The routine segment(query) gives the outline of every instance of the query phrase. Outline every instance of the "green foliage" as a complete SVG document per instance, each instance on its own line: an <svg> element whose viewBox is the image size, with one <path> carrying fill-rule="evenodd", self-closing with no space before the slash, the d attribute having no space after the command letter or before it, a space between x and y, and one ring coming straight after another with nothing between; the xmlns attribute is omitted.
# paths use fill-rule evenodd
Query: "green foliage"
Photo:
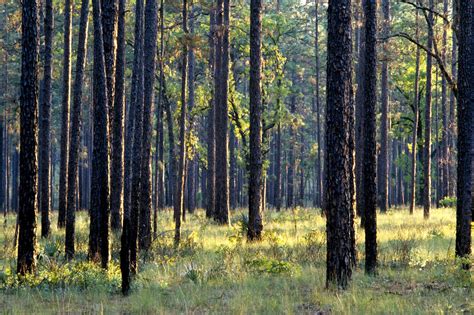
<svg viewBox="0 0 474 315"><path fill-rule="evenodd" d="M454 197L445 196L439 203L440 207L447 208L456 208L457 198L453 196Z"/></svg>

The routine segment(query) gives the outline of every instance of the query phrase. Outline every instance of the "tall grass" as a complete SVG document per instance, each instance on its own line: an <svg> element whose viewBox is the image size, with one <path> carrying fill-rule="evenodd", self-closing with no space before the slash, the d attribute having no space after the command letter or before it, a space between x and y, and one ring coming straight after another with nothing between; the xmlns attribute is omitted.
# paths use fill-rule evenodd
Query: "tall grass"
<svg viewBox="0 0 474 315"><path fill-rule="evenodd" d="M363 272L364 256L363 230L357 230L358 264L350 288L344 292L325 290L325 258L326 252L325 221L316 209L297 209L279 213L265 212L265 231L263 242L248 244L245 238L245 214L241 211L232 212L231 227L217 226L206 219L202 211L188 217L184 225L183 240L179 248L173 247L172 214L168 211L159 214L158 226L160 233L149 252L140 254L139 271L133 282L132 294L125 298L120 295L120 276L118 265L119 235L112 235L112 261L109 270L105 271L86 261L88 229L88 218L85 212L78 213L76 233L77 255L75 260L69 263L64 260L64 231L55 229L49 239L38 239L38 274L20 280L13 273L15 265L15 251L13 244L15 217L10 214L0 232L0 312L11 313L149 313L175 314L180 313L199 314L203 313L224 314L315 314L338 313L361 314L393 314L459 313L474 311L472 290L474 281L472 273L461 270L454 257L455 214L452 209L434 210L429 221L424 220L420 209L411 217L405 209L378 215L379 270L377 277L365 276Z"/></svg>

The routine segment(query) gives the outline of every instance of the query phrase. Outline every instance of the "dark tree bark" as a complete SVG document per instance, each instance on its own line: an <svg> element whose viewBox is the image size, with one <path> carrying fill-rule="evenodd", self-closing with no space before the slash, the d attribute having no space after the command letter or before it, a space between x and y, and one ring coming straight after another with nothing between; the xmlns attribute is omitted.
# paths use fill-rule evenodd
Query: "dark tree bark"
<svg viewBox="0 0 474 315"><path fill-rule="evenodd" d="M229 0L217 0L218 4L217 15L217 26L219 30L217 37L216 60L216 64L217 74L215 78L215 94L219 96L216 97L215 118L215 171L215 220L221 224L229 224L229 188L228 165L228 90L229 64L229 27L230 5Z"/></svg>
<svg viewBox="0 0 474 315"><path fill-rule="evenodd" d="M20 162L19 213L18 217L19 233L17 264L17 273L21 275L34 272L36 268L35 254L36 242L36 205L37 183L37 140L38 118L37 114L38 106L38 56L39 52L38 33L38 4L36 0L24 0L22 3L22 35L21 42L22 46L21 61L20 109Z"/></svg>
<svg viewBox="0 0 474 315"><path fill-rule="evenodd" d="M206 217L210 218L214 216L215 202L215 126L214 122L216 101L216 90L214 90L213 97L210 101L210 109L208 110L207 121L207 159L208 163L207 172L207 194ZM216 45L215 42L216 14L215 9L211 8L210 17L210 26L209 45L210 49L209 64L210 72L215 78L215 49Z"/></svg>
<svg viewBox="0 0 474 315"><path fill-rule="evenodd" d="M102 268L107 268L109 256L109 244L108 240L109 218L110 207L109 202L109 167L108 144L108 120L105 58L104 54L102 22L100 0L93 0L94 50L94 63L93 72L94 84L93 88L94 98L93 114L94 124L92 165L91 190L91 196L89 248L89 258L94 261L100 261Z"/></svg>
<svg viewBox="0 0 474 315"><path fill-rule="evenodd" d="M125 97L125 36L125 15L126 5L125 0L120 0L118 10L118 27L116 61L115 84L114 90L113 123L112 147L111 182L111 199L110 203L111 211L111 228L116 231L120 230L122 223L123 202L124 172L123 156L124 152L124 119Z"/></svg>
<svg viewBox="0 0 474 315"><path fill-rule="evenodd" d="M169 151L168 158L168 162L169 166L168 171L168 188L167 190L168 198L167 198L169 202L168 205L172 206L175 195L175 189L177 165L176 166L177 161L176 154L175 140L173 124L173 118L171 108L171 104L167 96L166 81L165 77L163 75L162 84L162 91L163 103L166 113L166 115L168 134Z"/></svg>
<svg viewBox="0 0 474 315"><path fill-rule="evenodd" d="M383 45L383 54L381 80L381 127L380 131L381 137L379 162L378 166L379 186L379 205L381 212L386 212L388 209L388 139L389 119L388 115L389 109L389 94L388 61L388 40L384 40ZM390 30L390 0L382 0L383 22L383 36L388 38ZM366 63L371 62L366 59Z"/></svg>
<svg viewBox="0 0 474 315"><path fill-rule="evenodd" d="M143 118L144 82L144 56L143 52L144 46L144 0L137 0L136 4L135 19L135 38L134 49L135 47L131 97L131 107L134 107L133 138L131 162L132 167L131 174L131 182L130 221L130 236L129 240L130 252L130 262L132 273L138 272L137 257L137 247L138 231L141 187L140 186L142 147L143 125L142 126Z"/></svg>
<svg viewBox="0 0 474 315"><path fill-rule="evenodd" d="M115 81L115 73L117 41L117 36L118 0L101 0L102 23L103 35L104 53L106 74L108 102L107 104L109 120L109 130L113 131L114 107ZM111 216L117 216L117 212L112 212ZM108 136L112 137L112 133ZM117 221L117 218L113 219Z"/></svg>
<svg viewBox="0 0 474 315"><path fill-rule="evenodd" d="M62 228L65 227L66 220L67 200L67 173L69 144L69 122L71 79L71 62L72 40L72 3L68 0L65 6L64 19L65 17L64 30L63 66L62 97L62 108L61 131L61 141L59 186L58 227Z"/></svg>
<svg viewBox="0 0 474 315"><path fill-rule="evenodd" d="M366 256L365 269L366 273L375 275L377 262L377 237L376 207L377 199L376 170L376 113L377 91L376 83L377 65L377 53L376 48L377 40L376 36L377 20L377 6L376 1L364 1L365 21L365 61L364 74L365 78L364 91L364 135L363 150L362 193L364 201L365 229L365 252ZM382 128L387 119L386 113L388 105L388 99L383 99L386 95L388 91L383 92L383 88L388 89L387 77L388 67L385 63L382 68L382 104L382 123ZM381 205L381 210L388 210L382 206L387 206L387 191L382 188ZM388 1L383 1L384 11L384 18L387 19L386 13ZM386 163L387 155L381 157L381 163ZM386 176L386 169L382 168L382 177ZM387 183L382 180L382 184L387 188ZM382 139L384 136L384 130L382 130Z"/></svg>
<svg viewBox="0 0 474 315"><path fill-rule="evenodd" d="M450 100L449 123L449 129L448 133L449 139L449 154L448 158L449 160L450 186L450 190L449 195L451 196L455 195L456 187L456 178L457 180L456 168L454 167L456 139L456 116L455 118L456 97L454 92L451 88L450 93ZM451 62L452 76L454 80L457 76L457 38L455 33L453 30L452 35L452 47ZM453 8L452 10L453 20L457 17L456 1L453 1Z"/></svg>
<svg viewBox="0 0 474 315"><path fill-rule="evenodd" d="M250 241L261 239L263 226L261 210L262 202L263 169L262 148L262 118L263 110L261 88L262 56L261 52L262 12L262 0L251 0L250 5L250 75L249 86L250 108L249 162L249 189L248 193L249 203L249 215L248 232L247 236Z"/></svg>
<svg viewBox="0 0 474 315"><path fill-rule="evenodd" d="M458 129L458 163L457 196L456 227L456 243L455 252L457 257L466 258L462 266L466 269L470 268L469 258L471 254L471 237L472 207L472 159L473 137L474 97L474 82L471 77L474 72L474 3L471 1L459 1L458 6L459 21L458 42L458 54L459 58L458 69Z"/></svg>
<svg viewBox="0 0 474 315"><path fill-rule="evenodd" d="M351 33L351 0L330 0L328 10L328 51L327 74L327 98L326 141L327 145L326 164L331 167L331 171L327 173L326 181L327 243L327 275L326 283L328 287L335 285L341 288L347 288L352 274L352 269L355 263L354 258L355 246L353 214L353 186L352 182L353 162L351 157L353 148L351 135L352 131L353 111L351 69L351 56L352 52Z"/></svg>
<svg viewBox="0 0 474 315"><path fill-rule="evenodd" d="M145 58L144 63L144 96L143 125L141 171L141 181L140 186L141 192L140 196L139 235L139 246L141 250L148 250L151 244L151 217L152 195L151 168L151 154L152 126L151 115L154 99L154 89L156 62L158 19L158 6L156 0L147 0L145 8L145 31L144 54Z"/></svg>
<svg viewBox="0 0 474 315"><path fill-rule="evenodd" d="M49 217L50 207L50 148L51 146L50 135L52 95L52 52L53 30L54 20L52 0L46 0L45 5L44 30L45 35L44 58L44 74L42 84L42 103L40 107L41 111L40 116L41 121L40 125L39 146L39 187L40 201L39 205L41 214L41 237L48 237L50 234L50 221ZM66 5L71 4L66 2ZM69 11L66 8L65 12Z"/></svg>
<svg viewBox="0 0 474 315"><path fill-rule="evenodd" d="M416 51L415 80L414 84L413 109L414 115L412 135L412 151L411 172L411 176L412 174L410 189L411 189L410 200L410 205L409 212L413 215L416 204L416 190L417 162L417 134L419 127L418 123L419 121L419 84L420 62L420 49L417 45ZM418 41L419 34L418 17L418 10L416 13L416 33L415 37Z"/></svg>
<svg viewBox="0 0 474 315"><path fill-rule="evenodd" d="M68 174L71 174L68 178L68 185L67 198L72 201L67 204L66 225L65 250L66 258L70 259L74 257L75 251L74 236L75 238L75 218L76 204L74 201L76 197L78 168L82 120L81 116L82 98L84 75L87 57L86 56L87 52L86 48L87 44L89 5L89 0L82 0L80 21L79 38L77 53L76 70L73 94L73 104L71 122L71 133L69 157Z"/></svg>
<svg viewBox="0 0 474 315"><path fill-rule="evenodd" d="M424 210L423 214L425 219L429 218L431 203L431 120L432 84L432 58L431 54L427 54L426 77L426 90L425 113L424 156L423 171L424 175L423 190L423 202ZM433 12L431 11L428 18L430 25L428 27L428 41L427 46L430 52L433 46L433 22L434 24ZM430 0L429 5L430 9L434 9L434 0Z"/></svg>
<svg viewBox="0 0 474 315"><path fill-rule="evenodd" d="M181 103L180 124L179 147L179 154L178 171L175 192L174 209L175 231L174 241L177 246L179 244L180 240L181 215L183 210L184 202L183 193L184 195L185 181L186 151L185 134L186 136L186 125L187 99L186 95L187 85L188 46L187 48L187 43L183 43L181 66ZM183 0L182 5L182 28L183 32L187 37L188 33L187 8L187 0Z"/></svg>

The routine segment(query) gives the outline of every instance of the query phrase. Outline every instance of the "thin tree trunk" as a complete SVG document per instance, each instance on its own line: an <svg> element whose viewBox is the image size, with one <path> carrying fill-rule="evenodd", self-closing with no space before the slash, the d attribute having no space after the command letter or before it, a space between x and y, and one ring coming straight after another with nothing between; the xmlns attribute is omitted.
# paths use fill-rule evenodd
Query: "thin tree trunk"
<svg viewBox="0 0 474 315"><path fill-rule="evenodd" d="M69 146L69 121L70 101L71 79L71 62L72 40L72 6L70 0L67 0L65 7L64 39L63 66L63 79L62 84L63 88L62 95L62 108L61 131L61 141L60 166L59 189L59 200L58 227L62 228L65 227L66 220L67 198L67 170Z"/></svg>
<svg viewBox="0 0 474 315"><path fill-rule="evenodd" d="M118 36L116 58L116 66L114 94L113 119L112 151L111 180L111 228L115 231L120 231L122 224L124 173L124 166L123 162L124 148L124 118L125 96L125 36L125 20L126 0L120 0L118 11Z"/></svg>
<svg viewBox="0 0 474 315"><path fill-rule="evenodd" d="M413 215L416 204L416 185L417 163L417 138L419 115L419 90L420 56L420 49L417 45L416 51L415 80L414 85L413 108L414 117L413 121L412 140L412 150L411 173L411 185L410 204L409 213ZM416 13L416 33L415 37L418 41L419 34L418 19L418 10Z"/></svg>
<svg viewBox="0 0 474 315"><path fill-rule="evenodd" d="M144 33L144 0L136 0L135 23L134 63L132 83L131 107L134 107L133 137L132 152L133 159L131 162L132 166L131 175L131 182L130 221L130 236L129 240L131 273L137 273L138 269L137 260L137 245L141 188L140 187L140 180L142 149L143 123L144 75L144 57L143 53L144 41L143 33Z"/></svg>
<svg viewBox="0 0 474 315"><path fill-rule="evenodd" d="M75 204L76 187L77 183L76 179L78 170L80 142L81 134L81 114L82 96L84 76L84 70L86 65L88 24L89 8L89 0L82 0L81 9L79 39L77 53L76 70L73 95L73 104L71 122L71 133L68 172L70 175L68 178L68 186L67 197L71 202L67 203L66 224L65 251L67 260L73 258L75 254L75 246L74 242L75 234L75 213L76 209Z"/></svg>
<svg viewBox="0 0 474 315"><path fill-rule="evenodd" d="M430 214L431 200L431 105L432 97L431 84L432 58L431 54L427 54L426 77L426 90L425 113L424 156L424 183L423 190L424 218L428 219ZM431 11L428 18L430 25L428 27L428 39L427 48L431 51L433 44L433 27L434 19ZM429 8L434 9L434 0L430 0Z"/></svg>
<svg viewBox="0 0 474 315"><path fill-rule="evenodd" d="M44 67L44 74L42 82L42 100L40 117L41 123L39 142L39 172L40 201L39 205L41 214L41 237L48 237L50 233L50 221L49 217L50 207L50 151L51 144L50 138L50 125L52 98L52 75L53 71L52 64L52 52L53 30L54 24L53 5L52 0L46 0L45 7L44 29L45 31ZM70 14L64 19L70 22ZM66 16L70 10L66 9Z"/></svg>
<svg viewBox="0 0 474 315"><path fill-rule="evenodd" d="M108 144L108 119L107 102L106 75L101 14L100 0L93 0L94 44L94 65L93 69L94 85L94 125L93 146L91 188L91 207L90 212L91 216L90 225L89 254L90 259L94 261L101 261L102 268L106 269L108 264L109 252L108 232L109 224L109 167Z"/></svg>
<svg viewBox="0 0 474 315"><path fill-rule="evenodd" d="M181 225L181 216L183 209L184 201L183 197L185 182L185 176L186 154L185 145L186 123L186 116L187 108L186 103L187 99L186 97L188 54L188 48L186 43L183 44L181 67L181 105L180 126L179 149L179 155L178 172L175 192L174 209L175 231L174 242L175 240L175 245L179 245L181 233L180 229ZM182 5L182 29L185 35L188 35L187 6L187 0L183 0Z"/></svg>
<svg viewBox="0 0 474 315"><path fill-rule="evenodd" d="M261 52L262 12L262 0L251 0L250 5L250 76L249 85L250 107L250 127L249 144L250 148L249 157L249 189L248 193L249 203L249 215L248 232L247 236L249 240L260 240L263 228L261 209L263 174L262 143L262 116L263 112L261 88L262 56Z"/></svg>
<svg viewBox="0 0 474 315"><path fill-rule="evenodd" d="M140 198L139 231L139 249L147 251L151 244L151 207L152 195L151 172L151 152L152 128L151 114L154 98L154 91L156 60L158 21L158 9L157 0L147 0L145 8L145 16L144 69L144 98L142 148L141 169Z"/></svg>
<svg viewBox="0 0 474 315"><path fill-rule="evenodd" d="M380 177L379 196L379 205L381 212L386 212L388 209L388 139L389 119L388 115L389 109L389 95L388 62L388 40L383 41L383 53L381 81L381 132L381 141L379 165L379 169L378 176ZM383 22L383 37L388 37L390 30L390 0L382 0Z"/></svg>

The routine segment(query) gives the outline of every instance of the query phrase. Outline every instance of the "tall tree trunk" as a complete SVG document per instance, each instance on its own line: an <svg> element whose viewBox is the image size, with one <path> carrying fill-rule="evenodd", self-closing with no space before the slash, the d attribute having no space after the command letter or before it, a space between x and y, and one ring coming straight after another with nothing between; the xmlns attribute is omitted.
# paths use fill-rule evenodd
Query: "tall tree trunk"
<svg viewBox="0 0 474 315"><path fill-rule="evenodd" d="M94 48L94 65L93 69L94 85L94 106L93 110L94 122L93 148L92 165L91 194L89 254L90 259L94 261L101 261L102 268L107 268L109 256L108 229L109 225L109 160L108 151L108 121L107 100L106 77L103 37L100 0L93 0Z"/></svg>
<svg viewBox="0 0 474 315"><path fill-rule="evenodd" d="M120 230L122 224L124 173L123 155L124 153L124 118L125 96L125 32L125 20L126 0L120 0L118 10L118 36L116 58L116 66L114 94L113 119L113 129L112 142L111 183L111 200L110 204L111 210L111 228L115 231Z"/></svg>
<svg viewBox="0 0 474 315"><path fill-rule="evenodd" d="M362 173L363 179L362 193L364 201L365 229L365 252L366 256L365 271L368 274L375 274L377 262L377 225L376 216L377 196L376 173L376 123L377 81L376 77L377 69L376 34L377 22L377 5L375 1L364 1L365 21L365 61L364 74L365 78L364 91L364 116L363 169ZM388 66L385 59L382 68L382 128L384 128L384 120L387 124L387 115L388 100L383 97L388 98L388 86L387 78ZM381 210L387 210L387 183L385 178L385 183L382 178L382 185L385 185L385 190L382 186L381 206ZM382 177L388 177L386 173L387 155L387 143L385 143L385 156L381 156L381 163L385 163L385 168L381 167ZM388 0L383 1L384 18L388 19L387 12ZM383 141L387 141L386 136L387 130L382 130L382 139L385 137L382 141L382 147L384 146Z"/></svg>
<svg viewBox="0 0 474 315"><path fill-rule="evenodd" d="M206 217L210 218L214 216L215 206L215 119L216 95L218 91L214 90L213 97L209 102L210 106L207 117L207 158L208 162L207 175L207 192ZM209 48L210 46L209 64L210 72L214 79L216 70L215 61L216 45L215 41L216 17L216 12L214 8L211 8L210 17L210 25Z"/></svg>
<svg viewBox="0 0 474 315"><path fill-rule="evenodd" d="M21 41L22 45L21 62L20 107L20 170L21 168L19 193L21 197L19 201L19 213L18 217L19 231L19 235L17 265L17 273L24 275L27 273L34 273L36 266L35 256L36 240L35 232L36 230L36 205L37 183L37 141L38 117L37 113L38 107L38 54L39 50L38 37L38 4L36 0L24 0L22 3L22 36Z"/></svg>
<svg viewBox="0 0 474 315"><path fill-rule="evenodd" d="M215 167L216 171L215 180L215 220L221 224L229 224L229 189L228 166L228 90L229 64L229 27L230 5L229 0L217 0L218 5L217 10L217 26L220 30L217 34L216 63L217 74L215 78L215 92L216 96L215 119Z"/></svg>
<svg viewBox="0 0 474 315"><path fill-rule="evenodd" d="M229 187L230 195L229 193L230 204L230 208L233 209L237 208L237 190L236 192L237 186L237 139L235 133L235 128L231 126L230 135L230 148L229 152L230 156L229 181L230 182Z"/></svg>
<svg viewBox="0 0 474 315"><path fill-rule="evenodd" d="M287 208L291 208L295 206L294 199L294 189L295 184L294 177L296 166L296 161L295 156L294 147L296 140L296 131L294 126L290 126L289 130L289 134L290 142L288 148L288 164L287 187L287 195L286 204ZM294 90L290 100L290 113L295 116L296 110L296 96ZM297 84L293 78L293 86L295 87Z"/></svg>
<svg viewBox="0 0 474 315"><path fill-rule="evenodd" d="M134 107L133 138L132 151L133 161L132 159L131 182L130 221L130 236L129 240L130 252L130 263L133 274L138 271L137 261L137 246L140 200L140 182L141 162L143 127L142 123L143 121L144 79L144 56L143 51L144 43L144 39L143 35L144 31L144 0L136 0L135 23L135 43L134 62L131 97L131 107Z"/></svg>
<svg viewBox="0 0 474 315"><path fill-rule="evenodd" d="M250 75L249 86L250 108L249 163L249 189L248 193L249 203L249 215L248 232L247 236L249 240L259 240L261 237L263 226L261 210L262 202L263 169L262 148L262 117L263 111L261 87L262 58L261 49L262 13L262 0L251 0L250 5Z"/></svg>
<svg viewBox="0 0 474 315"><path fill-rule="evenodd" d="M426 90L425 113L424 156L424 182L423 191L424 217L425 219L429 218L431 203L431 111L432 93L431 88L432 82L432 56L427 53L426 76ZM428 31L428 40L427 47L430 52L433 46L433 33L434 21L433 14L431 11L428 18L429 22ZM434 0L430 0L429 5L430 9L434 9Z"/></svg>
<svg viewBox="0 0 474 315"><path fill-rule="evenodd" d="M474 80L471 79L474 72L474 3L471 1L459 1L458 6L459 21L458 42L458 51L459 55L458 72L458 137L458 168L457 191L456 232L456 241L455 252L457 257L467 258L462 267L468 270L470 266L469 259L471 252L471 242L472 202L472 158L473 138L474 96Z"/></svg>
<svg viewBox="0 0 474 315"><path fill-rule="evenodd" d="M164 209L165 203L165 198L164 177L165 173L164 156L164 95L163 86L164 78L163 65L164 43L164 0L160 0L160 35L159 68L160 81L159 84L159 101L157 105L157 110L159 113L159 119L157 119L157 141L158 158L159 162L157 170L157 176L158 178L157 183L158 187L157 191L158 195L158 200L157 205L159 209Z"/></svg>
<svg viewBox="0 0 474 315"><path fill-rule="evenodd" d="M386 212L388 209L388 139L389 119L388 115L389 109L389 95L388 62L388 40L384 40L383 45L383 53L381 81L381 131L380 129L381 137L381 141L379 161L379 169L378 176L380 177L379 196L379 205L381 212ZM383 36L388 38L390 30L390 0L382 0L383 22Z"/></svg>
<svg viewBox="0 0 474 315"><path fill-rule="evenodd" d="M455 113L456 103L456 98L454 93L451 88L450 93L450 100L449 123L449 129L448 133L449 137L449 153L448 157L449 161L450 185L450 190L449 195L451 196L455 195L456 191L456 169L454 166L455 155L456 137L456 127L455 129L456 121ZM451 63L452 75L454 81L457 76L457 40L456 33L454 30L452 33L452 48ZM452 1L453 5L452 13L453 15L453 20L456 19L457 14L456 10L457 5L457 1Z"/></svg>
<svg viewBox="0 0 474 315"><path fill-rule="evenodd" d="M63 79L62 86L63 90L62 95L62 108L61 131L61 138L60 142L61 147L60 160L59 190L58 227L62 228L65 227L66 220L67 198L67 170L69 146L69 115L70 107L71 73L72 30L72 2L68 0L65 6L64 18L65 16L64 31L63 66Z"/></svg>
<svg viewBox="0 0 474 315"><path fill-rule="evenodd" d="M416 191L417 159L417 136L419 125L418 126L419 118L419 90L420 56L420 49L417 45L416 51L415 80L414 85L413 108L414 117L413 121L412 140L412 150L411 173L411 185L410 204L409 213L413 215L416 204ZM418 10L416 13L416 33L415 37L418 41L419 34L418 17Z"/></svg>
<svg viewBox="0 0 474 315"><path fill-rule="evenodd" d="M154 99L154 90L156 61L158 18L158 9L157 0L147 0L145 10L145 17L144 68L144 98L143 125L141 171L141 181L140 186L141 192L140 196L139 235L139 246L141 250L148 250L151 244L151 218L152 194L151 171L151 154L152 126L151 115Z"/></svg>
<svg viewBox="0 0 474 315"><path fill-rule="evenodd" d="M328 287L335 285L341 288L346 288L351 277L353 267L355 263L354 258L355 246L353 214L354 209L353 190L353 161L350 156L353 152L353 146L350 142L352 138L353 104L352 98L351 61L352 48L351 37L351 0L330 0L328 10L328 51L327 74L327 130L326 134L327 144L326 165L331 165L331 171L327 173L326 182L327 187L326 191L327 231L327 258L326 283Z"/></svg>
<svg viewBox="0 0 474 315"><path fill-rule="evenodd" d="M321 207L322 205L322 162L321 123L320 116L321 118L320 105L320 68L319 45L319 18L318 7L319 1L315 1L315 45L316 81L314 101L315 103L316 125L317 156L316 161L315 184L315 191L314 206Z"/></svg>
<svg viewBox="0 0 474 315"><path fill-rule="evenodd" d="M363 26L365 22L364 10L359 11L359 18L361 22L362 26L359 26L362 30L358 30L359 36L358 56L357 60L356 77L357 88L355 98L355 142L356 146L355 157L356 198L356 213L361 219L361 226L364 227L365 223L365 219L364 212L365 210L363 194L358 193L362 191L363 181L362 171L363 169L363 145L362 145L364 138L363 113L365 92L365 79L364 75L365 63L365 32L363 32Z"/></svg>
<svg viewBox="0 0 474 315"><path fill-rule="evenodd" d="M186 103L187 99L186 97L188 54L188 48L186 43L183 42L181 68L181 103L180 126L179 149L179 158L177 180L175 190L174 210L175 232L174 240L176 245L178 245L180 241L181 214L183 210L184 202L183 196L185 184L186 148L185 140L186 130L186 115L187 109ZM182 5L182 29L185 35L188 36L187 5L187 0L183 0Z"/></svg>
<svg viewBox="0 0 474 315"><path fill-rule="evenodd" d="M441 173L442 181L441 194L438 199L441 200L445 197L449 196L450 185L449 176L450 178L449 167L449 156L448 158L449 150L449 133L448 118L449 112L447 100L447 84L446 79L444 75L442 75L442 82L441 80L442 89L441 93L442 95L441 99L442 113L442 125L441 162ZM444 21L443 29L442 48L442 60L446 65L447 34L448 25L447 21ZM448 14L448 0L443 0L443 13L447 18Z"/></svg>
<svg viewBox="0 0 474 315"><path fill-rule="evenodd" d="M193 110L195 103L195 56L194 49L195 48L191 47L188 52L188 61L189 65L188 76L188 107L189 113L191 113L189 121L188 139L190 139L192 134L195 127L195 115L193 115ZM190 213L193 213L195 210L195 195L194 193L196 184L195 179L196 152L195 148L192 148L194 152L191 155L188 161L187 182L186 189L187 187L187 208ZM191 2L190 8L189 27L191 36L194 36L194 7Z"/></svg>
<svg viewBox="0 0 474 315"><path fill-rule="evenodd" d="M42 103L40 107L41 111L40 116L41 124L39 139L39 173L40 201L39 205L41 214L41 237L48 237L50 233L50 221L49 217L50 207L50 149L51 145L50 136L50 125L52 98L52 52L53 30L54 20L52 0L46 0L45 7L44 27L45 33L44 64L44 74L42 84ZM66 18L66 24L70 17L70 8L65 10ZM65 6L70 5L68 0Z"/></svg>
<svg viewBox="0 0 474 315"><path fill-rule="evenodd" d="M74 242L75 234L75 213L76 209L74 201L76 197L77 183L76 179L78 171L79 155L81 132L81 114L82 96L84 76L84 70L86 65L88 24L89 8L89 0L82 0L80 21L79 38L77 53L76 70L73 94L73 104L71 122L71 133L68 172L68 186L67 197L71 202L67 203L66 224L65 251L67 260L73 258L75 253L75 246Z"/></svg>
<svg viewBox="0 0 474 315"><path fill-rule="evenodd" d="M276 137L276 141L275 164L275 182L274 195L276 211L280 211L282 202L282 189L281 185L282 181L281 166L281 154L282 150L281 129L281 125L279 122L277 126ZM280 105L280 97L277 100L278 108ZM281 80L279 80L277 84L281 85Z"/></svg>

